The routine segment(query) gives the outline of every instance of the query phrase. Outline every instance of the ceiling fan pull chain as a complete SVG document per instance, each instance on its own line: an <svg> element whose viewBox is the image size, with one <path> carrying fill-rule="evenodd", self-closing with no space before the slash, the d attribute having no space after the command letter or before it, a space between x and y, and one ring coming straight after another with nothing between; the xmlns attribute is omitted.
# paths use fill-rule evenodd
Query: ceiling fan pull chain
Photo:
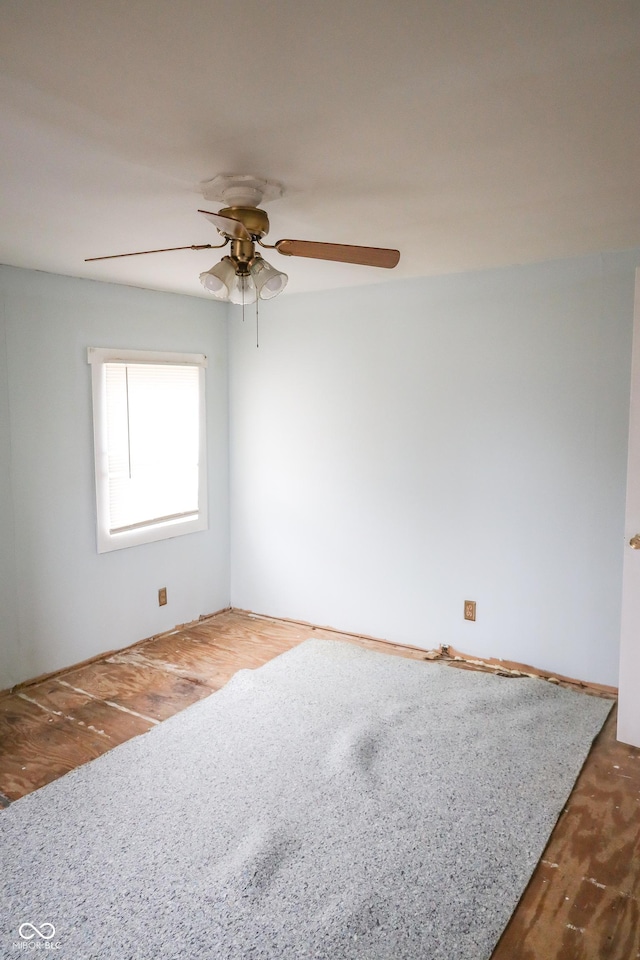
<svg viewBox="0 0 640 960"><path fill-rule="evenodd" d="M257 296L256 301L256 347L259 348L259 299Z"/></svg>

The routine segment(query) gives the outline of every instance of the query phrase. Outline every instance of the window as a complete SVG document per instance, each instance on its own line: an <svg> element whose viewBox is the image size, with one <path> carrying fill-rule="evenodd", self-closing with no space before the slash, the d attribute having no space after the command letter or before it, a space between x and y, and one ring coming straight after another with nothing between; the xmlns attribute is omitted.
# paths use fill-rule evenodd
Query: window
<svg viewBox="0 0 640 960"><path fill-rule="evenodd" d="M194 354L174 354L89 348L88 357L92 372L97 521L97 546L100 553L207 529L205 398L205 378L206 356Z"/></svg>

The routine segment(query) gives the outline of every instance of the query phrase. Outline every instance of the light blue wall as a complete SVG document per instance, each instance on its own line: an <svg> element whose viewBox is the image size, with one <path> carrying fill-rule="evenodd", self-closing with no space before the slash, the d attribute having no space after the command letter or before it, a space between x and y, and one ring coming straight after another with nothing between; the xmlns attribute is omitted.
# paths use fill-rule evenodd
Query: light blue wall
<svg viewBox="0 0 640 960"><path fill-rule="evenodd" d="M229 604L427 647L447 642L469 653L516 660L577 677L616 685L634 272L640 250L543 264L325 293L284 296L262 306L260 348L256 349L254 324L242 324L230 308L230 422L227 418L226 308L213 302L2 267L0 285L0 688L149 636ZM87 345L193 351L208 354L210 531L99 556L95 551L92 431ZM478 601L476 624L462 620L463 599ZM157 607L157 588L168 586L169 606ZM231 432L231 538L229 534L229 428Z"/></svg>
<svg viewBox="0 0 640 960"><path fill-rule="evenodd" d="M0 688L128 644L229 605L227 354L225 307L208 301L0 266L0 669ZM88 345L205 353L208 357L207 390L210 530L99 556L96 551L90 366L85 357ZM168 587L168 606L159 608L156 593L161 586Z"/></svg>
<svg viewBox="0 0 640 960"><path fill-rule="evenodd" d="M386 283L372 287L278 298L262 311L260 349L249 326L231 322L230 349L232 605L258 612L301 619L425 647L448 643L468 653L514 660L586 680L617 684L617 673L634 273L639 250L438 278ZM477 600L477 623L463 621L463 600Z"/></svg>

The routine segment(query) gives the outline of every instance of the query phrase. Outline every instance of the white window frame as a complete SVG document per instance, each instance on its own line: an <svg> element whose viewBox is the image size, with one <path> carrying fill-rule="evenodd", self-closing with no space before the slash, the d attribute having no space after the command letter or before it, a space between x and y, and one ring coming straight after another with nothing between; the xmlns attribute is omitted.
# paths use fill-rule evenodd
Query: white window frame
<svg viewBox="0 0 640 960"><path fill-rule="evenodd" d="M206 426L205 378L206 356L202 354L164 352L88 347L87 359L92 369L92 382L96 507L97 552L102 553L179 536L208 529ZM193 365L199 368L199 453L198 512L195 517L173 519L168 521L152 521L136 528L112 533L109 528L108 457L106 402L106 377L105 364L113 362Z"/></svg>

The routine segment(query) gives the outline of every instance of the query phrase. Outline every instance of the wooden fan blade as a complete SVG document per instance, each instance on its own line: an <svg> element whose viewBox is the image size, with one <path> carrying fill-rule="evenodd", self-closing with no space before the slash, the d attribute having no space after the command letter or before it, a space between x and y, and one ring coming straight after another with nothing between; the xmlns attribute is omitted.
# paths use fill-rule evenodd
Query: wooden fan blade
<svg viewBox="0 0 640 960"><path fill-rule="evenodd" d="M87 262L125 257L149 254L163 252L167 252L190 249L192 250L215 249L221 245L203 244L205 245L192 245L169 248L164 248L152 250L139 251L114 255L86 258L84 262Z"/></svg>
<svg viewBox="0 0 640 960"><path fill-rule="evenodd" d="M282 239L275 244L275 248L282 254L288 256L296 256L388 268L396 267L400 257L400 251L393 249L381 248L286 239Z"/></svg>
<svg viewBox="0 0 640 960"><path fill-rule="evenodd" d="M245 240L250 240L251 236L245 227L241 222L229 217L219 215L219 214L203 210L197 210L202 214L211 222L214 224L221 233L234 239Z"/></svg>

